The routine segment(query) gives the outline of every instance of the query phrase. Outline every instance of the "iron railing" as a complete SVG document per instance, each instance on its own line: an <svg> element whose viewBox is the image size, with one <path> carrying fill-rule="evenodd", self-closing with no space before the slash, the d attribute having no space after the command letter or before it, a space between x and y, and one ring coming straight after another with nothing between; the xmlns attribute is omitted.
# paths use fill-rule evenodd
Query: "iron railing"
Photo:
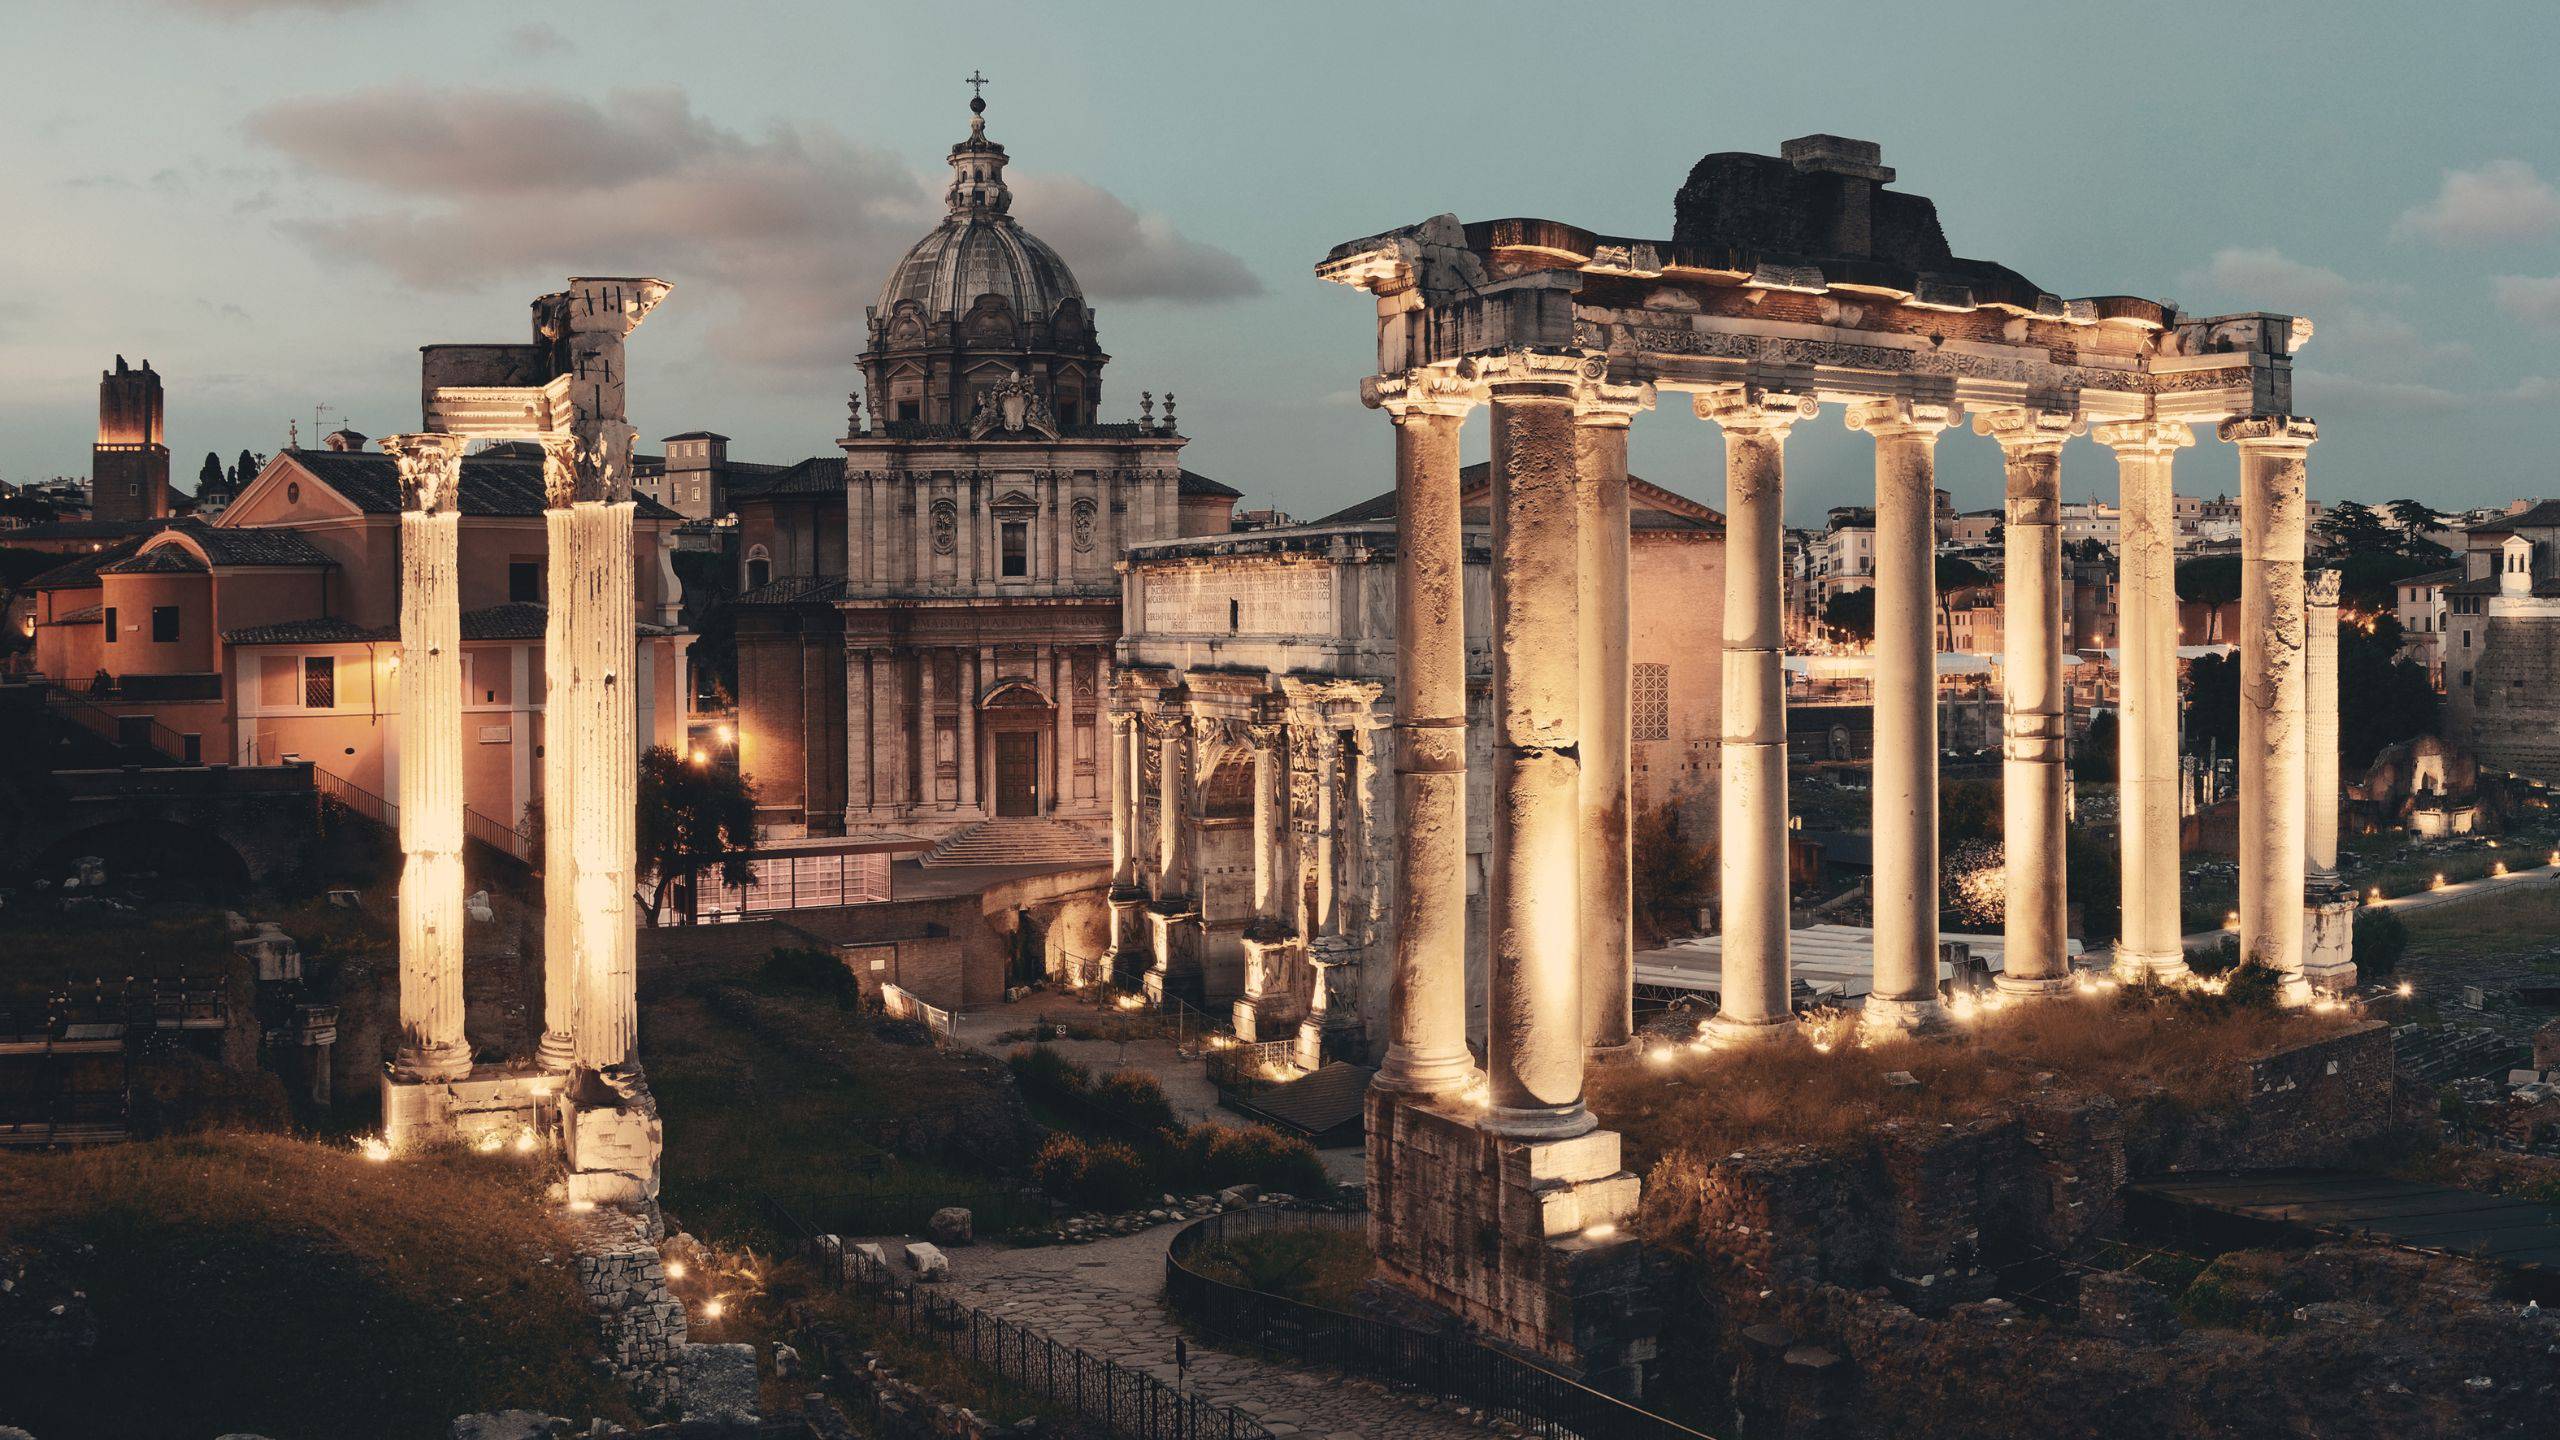
<svg viewBox="0 0 2560 1440"><path fill-rule="evenodd" d="M1237 1234L1316 1226L1352 1228L1365 1224L1366 1215L1256 1208L1211 1215L1176 1234L1164 1261L1168 1307L1201 1331L1228 1343L1282 1355L1302 1365L1331 1367L1470 1407L1486 1417L1543 1440L1709 1440L1703 1433L1511 1355L1449 1334L1421 1331L1231 1284L1192 1269L1190 1257Z"/></svg>
<svg viewBox="0 0 2560 1440"><path fill-rule="evenodd" d="M953 1029L956 1017L952 1011L934 1005L893 983L883 983L880 992L883 1013L890 1019L920 1023L939 1041L948 1042L954 1039Z"/></svg>
<svg viewBox="0 0 2560 1440"><path fill-rule="evenodd" d="M945 1350L963 1362L1123 1440L1275 1440L1268 1429L1233 1406L1214 1402L1140 1370L1053 1340L1014 1321L990 1314L955 1298L900 1283L893 1273L835 1236L812 1233L780 1205L766 1201L781 1231L801 1236L821 1282L852 1296L882 1322Z"/></svg>

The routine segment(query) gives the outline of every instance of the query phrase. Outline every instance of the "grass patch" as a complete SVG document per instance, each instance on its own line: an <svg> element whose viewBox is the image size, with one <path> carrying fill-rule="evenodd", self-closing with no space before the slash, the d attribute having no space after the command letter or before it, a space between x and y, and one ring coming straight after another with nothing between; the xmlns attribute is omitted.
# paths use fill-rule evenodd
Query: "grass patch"
<svg viewBox="0 0 2560 1440"><path fill-rule="evenodd" d="M222 977L232 966L231 940L221 911L189 907L134 914L104 911L66 912L0 923L0 946L8 954L8 964L0 969L0 1006L40 1005L51 992L67 984L83 990L95 980L118 981L127 978Z"/></svg>
<svg viewBox="0 0 2560 1440"><path fill-rule="evenodd" d="M2560 886L2531 885L2494 890L2438 905L2407 911L2400 916L2408 931L2408 958L2479 959L2538 953L2551 948L2560 934Z"/></svg>
<svg viewBox="0 0 2560 1440"><path fill-rule="evenodd" d="M1228 1284L1338 1311L1355 1311L1359 1290L1374 1275L1376 1260L1363 1233L1350 1228L1302 1225L1234 1235L1193 1252L1186 1263L1199 1274Z"/></svg>
<svg viewBox="0 0 2560 1440"><path fill-rule="evenodd" d="M53 1439L194 1437L243 1431L285 1436L443 1437L454 1414L511 1407L633 1420L619 1386L588 1371L597 1342L554 1211L536 1198L533 1169L509 1159L456 1155L375 1165L346 1150L278 1136L222 1134L55 1155L0 1155L0 1251L35 1261L19 1292L84 1290L96 1316L97 1345L78 1359L0 1348L0 1419Z"/></svg>
<svg viewBox="0 0 2560 1440"><path fill-rule="evenodd" d="M952 1051L884 1039L876 1022L839 1007L833 996L780 985L702 987L644 1003L641 1046L669 1136L662 1177L662 1204L698 1236L772 1249L789 1242L762 1205L768 1195L816 1229L860 1233L856 1219L940 1200L967 1205L1031 1163L1037 1135L1018 1099L987 1067ZM980 1226L995 1231L1000 1216L981 1203Z"/></svg>

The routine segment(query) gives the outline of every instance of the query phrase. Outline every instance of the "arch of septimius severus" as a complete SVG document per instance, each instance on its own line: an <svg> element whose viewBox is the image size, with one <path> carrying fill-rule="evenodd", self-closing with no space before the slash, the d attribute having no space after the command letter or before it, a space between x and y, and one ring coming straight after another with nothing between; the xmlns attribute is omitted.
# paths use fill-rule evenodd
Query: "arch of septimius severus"
<svg viewBox="0 0 2560 1440"><path fill-rule="evenodd" d="M399 1041L384 1091L385 1140L391 1147L558 1131L572 1201L644 1205L657 1195L660 1125L636 1059L636 795L639 742L634 683L633 429L626 417L625 340L671 289L653 278L586 278L534 301L530 343L426 346L422 367L424 431L383 438L402 485L401 539L399 837L405 862L399 892ZM473 441L526 441L541 446L546 496L547 610L543 688L544 944L543 1031L534 1057L477 1067L464 1032L464 759L457 525L463 451Z"/></svg>
<svg viewBox="0 0 2560 1440"><path fill-rule="evenodd" d="M1625 849L1625 549L1587 540L1590 525L1622 524L1629 425L1673 394L1724 435L1728 486L1721 803L1722 1010L1712 1032L1738 1042L1791 1030L1780 550L1785 440L1829 408L1875 444L1874 978L1861 1023L1890 1034L1940 1026L1932 502L1937 438L1967 420L2002 447L2007 494L2004 777L2008 897L2003 988L2025 997L2070 989L2064 922L2064 695L2059 604L2059 455L2083 432L2114 451L2121 493L2123 974L2182 976L2172 466L2204 425L2238 450L2244 516L2240 946L2305 989L2352 983L2329 884L2306 922L2307 771L2306 458L2317 429L2292 411L2291 362L2311 326L2279 313L2196 318L2133 296L2062 300L2001 265L1955 257L1926 198L1893 192L1875 145L1819 135L1788 142L1780 156L1709 155L1680 190L1671 241L1625 240L1542 219L1431 220L1335 246L1317 273L1375 297L1378 371L1362 394L1393 421L1401 539L1395 745L1402 837L1389 1049L1369 1103L1372 1238L1391 1272L1495 1334L1606 1376L1643 1365L1633 1246L1621 1229L1639 1189L1582 1098L1587 1048L1626 1041L1630 974L1624 934L1585 939L1585 911L1625 914L1625 865L1586 857ZM1477 409L1491 428L1495 576L1490 1000L1483 1074L1468 1050L1463 1000L1464 697L1458 439ZM2320 861L2334 865L2334 789Z"/></svg>

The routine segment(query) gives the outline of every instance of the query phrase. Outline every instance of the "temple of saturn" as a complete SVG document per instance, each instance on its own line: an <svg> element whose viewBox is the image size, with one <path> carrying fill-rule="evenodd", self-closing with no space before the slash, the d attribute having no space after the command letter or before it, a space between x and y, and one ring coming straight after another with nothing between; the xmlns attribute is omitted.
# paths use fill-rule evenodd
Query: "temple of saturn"
<svg viewBox="0 0 2560 1440"><path fill-rule="evenodd" d="M2316 427L2292 411L2292 356L2311 334L2307 320L2264 312L2197 318L2134 296L2058 299L2002 265L1953 256L1927 198L1894 192L1875 144L1811 135L1767 155L1710 154L1687 177L1669 242L1610 237L1549 220L1436 218L1336 246L1317 274L1375 297L1378 370L1361 393L1392 421L1401 531L1394 729L1401 837L1389 1047L1368 1104L1371 1235L1388 1273L1493 1334L1617 1384L1639 1375L1650 1354L1626 1222L1640 1186L1584 1103L1585 1062L1628 1043L1625 481L1630 423L1673 393L1724 435L1727 492L1720 863L1724 976L1710 1038L1740 1045L1792 1032L1780 553L1785 441L1828 406L1874 442L1877 618L1874 648L1873 985L1861 1026L1886 1036L1941 1029L1932 512L1936 440L1965 419L2001 446L2006 482L2004 766L2007 910L2002 990L2022 999L2066 992L2064 675L2059 608L2059 455L2081 433L2114 451L2122 506L2121 976L2182 977L2172 467L2203 425L2237 449L2244 512L2239 940L2245 957L2282 971L2295 998L2350 984L2345 895L2333 879L2337 823L2334 698L2334 589L2306 589L2306 461ZM1463 1019L1465 707L1458 457L1461 426L1479 408L1491 424L1494 566L1494 778L1488 1031L1481 1071Z"/></svg>
<svg viewBox="0 0 2560 1440"><path fill-rule="evenodd" d="M533 340L523 344L426 346L422 361L424 430L381 441L398 465L401 489L399 837L405 860L399 895L399 1043L384 1090L384 1140L391 1148L555 1133L567 1160L571 1201L644 1206L657 1196L660 1125L636 1057L635 923L637 716L634 700L633 433L625 412L624 340L670 290L665 282L642 278L579 279L533 302ZM544 954L543 1030L535 1056L510 1064L476 1066L464 1030L464 755L457 535L462 453L473 441L536 442L544 459L548 572L543 756Z"/></svg>

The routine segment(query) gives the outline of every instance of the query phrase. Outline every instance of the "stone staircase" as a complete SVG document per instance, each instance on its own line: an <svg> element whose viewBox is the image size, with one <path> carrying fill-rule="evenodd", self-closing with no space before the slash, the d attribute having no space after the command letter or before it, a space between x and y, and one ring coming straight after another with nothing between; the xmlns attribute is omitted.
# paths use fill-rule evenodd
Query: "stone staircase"
<svg viewBox="0 0 2560 1440"><path fill-rule="evenodd" d="M1009 817L984 820L953 833L919 858L924 867L1048 865L1103 865L1109 862L1110 848L1107 839L1079 826L1041 817Z"/></svg>

